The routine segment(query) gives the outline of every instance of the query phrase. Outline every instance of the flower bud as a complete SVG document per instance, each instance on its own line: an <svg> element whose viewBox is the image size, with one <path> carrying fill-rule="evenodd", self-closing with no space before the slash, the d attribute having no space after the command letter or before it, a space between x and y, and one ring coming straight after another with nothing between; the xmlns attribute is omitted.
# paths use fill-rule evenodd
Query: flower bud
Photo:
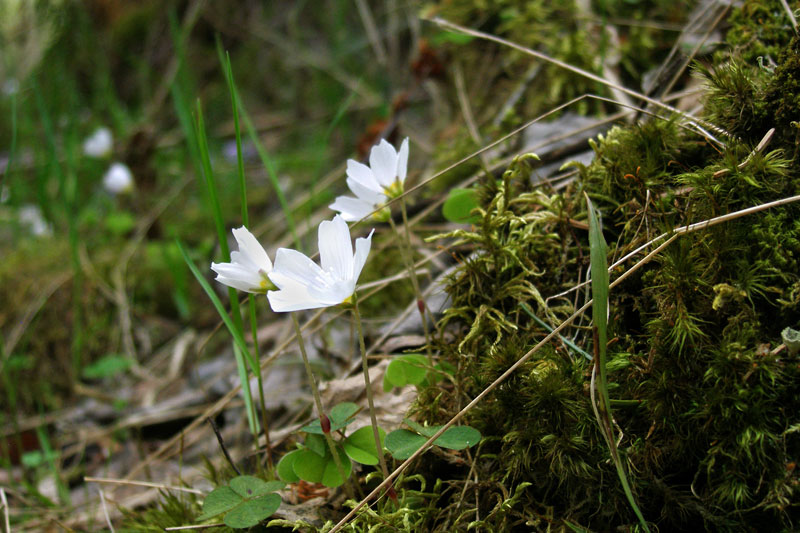
<svg viewBox="0 0 800 533"><path fill-rule="evenodd" d="M331 424L329 419L327 415L323 413L319 416L321 427L324 434L329 434L331 431Z"/></svg>

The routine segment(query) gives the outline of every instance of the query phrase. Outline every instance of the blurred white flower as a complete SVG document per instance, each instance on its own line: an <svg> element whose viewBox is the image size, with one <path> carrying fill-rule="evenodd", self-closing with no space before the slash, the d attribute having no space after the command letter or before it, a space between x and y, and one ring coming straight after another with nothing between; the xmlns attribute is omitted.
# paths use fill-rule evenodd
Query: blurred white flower
<svg viewBox="0 0 800 533"><path fill-rule="evenodd" d="M31 233L35 236L47 236L52 235L52 228L49 223L45 220L41 210L37 205L27 204L20 207L18 214L18 219L20 224L28 227Z"/></svg>
<svg viewBox="0 0 800 533"><path fill-rule="evenodd" d="M113 146L113 136L111 130L105 127L102 127L95 130L83 143L83 153L88 156L96 158L104 158L110 156Z"/></svg>
<svg viewBox="0 0 800 533"><path fill-rule="evenodd" d="M273 312L285 312L333 306L349 302L355 290L356 283L370 251L372 232L365 238L356 238L354 254L348 226L342 216L336 215L332 221L324 221L320 223L318 231L318 241L321 267L315 263L305 255L295 250L282 248L277 251L274 267L269 277L279 290L268 292L268 298Z"/></svg>
<svg viewBox="0 0 800 533"><path fill-rule="evenodd" d="M119 162L114 162L109 168L103 178L103 186L108 192L114 195L132 192L134 184L133 177L131 172L127 165Z"/></svg>
<svg viewBox="0 0 800 533"><path fill-rule="evenodd" d="M388 199L396 197L403 193L407 170L408 150L408 137L402 142L399 152L385 140L381 140L379 144L371 149L369 161L370 167L354 160L347 160L347 185L356 197L342 196L337 197L334 203L330 205L331 209L340 212L342 217L347 221L355 221L363 218L377 209L383 208L372 216L374 220L386 221L390 215L389 209L384 206Z"/></svg>
<svg viewBox="0 0 800 533"><path fill-rule="evenodd" d="M14 78L6 80L2 87L2 91L4 95L9 97L18 93L20 88L19 81Z"/></svg>
<svg viewBox="0 0 800 533"><path fill-rule="evenodd" d="M211 269L217 273L216 281L236 289L252 293L265 293L276 286L267 277L274 268L265 250L248 229L243 226L232 231L238 245L238 251L231 252L231 263L211 263Z"/></svg>

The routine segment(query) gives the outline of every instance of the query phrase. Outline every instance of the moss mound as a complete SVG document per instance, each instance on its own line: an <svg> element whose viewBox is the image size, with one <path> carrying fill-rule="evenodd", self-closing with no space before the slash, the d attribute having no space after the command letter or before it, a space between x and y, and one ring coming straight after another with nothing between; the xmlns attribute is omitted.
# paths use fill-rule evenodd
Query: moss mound
<svg viewBox="0 0 800 533"><path fill-rule="evenodd" d="M789 203L681 236L610 294L610 389L619 443L636 499L645 517L661 531L682 530L702 524L711 531L790 531L799 525L797 462L800 457L800 359L782 347L781 329L800 326L800 203ZM595 159L563 194L547 193L530 187L523 157L513 163L500 183L483 182L480 224L448 235L472 246L448 285L454 303L441 324L456 337L443 339L436 348L457 368L457 386L446 391L434 386L422 392L418 407L427 420L444 420L485 388L548 333L588 299L584 290L566 292L585 280L589 259L584 192L600 208L612 263L668 230L800 193L800 172L796 167L798 43L795 38L782 46L773 69L765 69L738 56L706 72L708 119L730 132L717 143L686 129L679 118L616 127L593 143ZM468 421L487 437L474 464L481 489L471 516L496 517L497 502L517 496L498 522L480 522L490 527L606 531L637 528L592 410L589 391L592 362L570 343L592 353L588 314L565 332L562 341L544 347L468 415ZM776 130L768 147L756 151L757 144L773 126ZM640 259L641 255L619 268L624 270Z"/></svg>

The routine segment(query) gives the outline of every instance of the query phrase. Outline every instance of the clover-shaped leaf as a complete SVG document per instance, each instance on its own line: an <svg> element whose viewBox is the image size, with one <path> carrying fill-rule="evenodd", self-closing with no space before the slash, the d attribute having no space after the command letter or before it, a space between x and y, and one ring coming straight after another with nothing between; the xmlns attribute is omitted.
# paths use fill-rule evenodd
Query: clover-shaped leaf
<svg viewBox="0 0 800 533"><path fill-rule="evenodd" d="M345 452L352 460L365 465L376 465L379 461L378 450L377 452L372 426L365 426L355 431L344 440L343 444L343 448ZM382 447L386 433L383 429L378 428L381 445Z"/></svg>
<svg viewBox="0 0 800 533"><path fill-rule="evenodd" d="M283 489L285 483L278 481L267 482L252 476L238 476L230 481L229 485L219 487L211 492L205 499L203 503L203 512L197 519L203 521L221 514L225 513L224 523L233 528L246 528L254 526L271 515L280 507L281 497L273 491Z"/></svg>
<svg viewBox="0 0 800 533"><path fill-rule="evenodd" d="M328 415L331 425L331 432L345 427L351 422L353 417L359 409L357 405L351 402L343 402L333 407ZM300 429L308 433L322 435L323 433L319 419L318 419Z"/></svg>
<svg viewBox="0 0 800 533"><path fill-rule="evenodd" d="M405 460L423 446L425 442L443 426L423 426L411 420L405 421L417 433L403 429L396 430L387 435L385 445L395 459ZM450 428L434 441L435 445L448 449L459 450L473 446L480 441L481 435L479 431L469 426L456 426Z"/></svg>
<svg viewBox="0 0 800 533"><path fill-rule="evenodd" d="M383 388L387 392L394 387L402 387L409 384L418 385L424 381L428 373L428 360L423 354L406 354L394 358L389 364L384 375Z"/></svg>
<svg viewBox="0 0 800 533"><path fill-rule="evenodd" d="M288 483L295 483L301 480L294 470L294 462L301 456L302 448L288 453L282 457L277 466L277 472L279 477L284 481Z"/></svg>
<svg viewBox="0 0 800 533"><path fill-rule="evenodd" d="M444 218L451 222L468 224L475 223L479 220L478 216L471 214L472 210L479 206L475 189L458 188L454 188L449 191L448 197L443 204L442 211Z"/></svg>
<svg viewBox="0 0 800 533"><path fill-rule="evenodd" d="M342 485L347 477L349 477L352 469L352 463L340 446L336 446L337 452L344 470L345 478L340 475L335 460L326 446L325 455L320 455L307 447L292 453L297 453L292 464L294 472L299 478L305 481L313 483L321 483L328 487L336 487Z"/></svg>

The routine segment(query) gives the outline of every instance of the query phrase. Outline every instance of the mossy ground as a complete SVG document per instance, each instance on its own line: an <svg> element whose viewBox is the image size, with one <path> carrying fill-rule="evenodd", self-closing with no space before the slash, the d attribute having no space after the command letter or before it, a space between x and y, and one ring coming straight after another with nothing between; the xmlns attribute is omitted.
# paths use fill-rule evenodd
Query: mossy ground
<svg viewBox="0 0 800 533"><path fill-rule="evenodd" d="M651 524L663 532L701 527L713 531L791 531L799 525L798 491L800 360L779 348L782 328L800 325L800 206L789 204L681 237L610 294L610 391L623 454L638 504ZM421 392L420 416L441 422L481 391L548 332L521 310L523 303L554 327L584 302L584 291L546 300L584 281L589 257L587 232L569 223L586 219L585 192L600 210L611 259L617 259L672 228L800 193L800 173L797 169L797 38L792 38L777 2L747 2L733 13L730 38L734 48L699 72L708 88L705 101L708 120L728 131L724 148L680 127L680 119L652 119L630 126L617 126L594 142L594 162L580 167L580 177L563 195L531 190L527 174L509 168L500 185L483 182L481 219L472 230L455 232L449 236L474 245L447 286L454 301L443 322L457 338L435 345L457 369L458 386L445 392L434 388ZM634 515L625 498L594 417L589 398L590 361L560 342L542 349L467 416L487 439L474 460L481 496L474 516L484 515L523 482L531 482L510 512L538 531L580 527L600 531L636 529ZM564 335L591 353L591 336L586 317ZM758 37L743 45L742 34L755 31L745 14L755 10L762 14ZM774 67L760 66L752 52L757 46L771 51ZM776 133L766 150L748 155L773 126Z"/></svg>
<svg viewBox="0 0 800 533"><path fill-rule="evenodd" d="M681 117L648 118L633 125L620 124L592 142L594 162L576 168L579 178L563 192L529 183L532 158L518 157L500 177L484 175L477 188L481 206L477 224L448 235L461 243L455 256L460 265L447 281L452 300L432 349L456 369L452 379L422 389L413 412L420 420L442 424L537 343L554 326L572 314L588 297L585 289L564 293L585 280L589 262L584 192L600 210L611 259L617 259L672 228L799 193L800 47L779 0L750 0L732 10L724 48L694 67L704 86L704 117L727 133L717 135L724 145L685 128ZM610 295L609 387L621 450L637 502L648 521L660 530L791 531L800 527L797 462L800 457L800 360L779 349L782 328L800 326L800 207L792 203L680 237ZM4 385L18 415L58 409L74 398L80 367L122 347L118 304L107 287L122 249L154 206L146 202L96 195L104 163L83 163L78 140L100 117L68 124L54 149L42 141L44 124L89 108L121 133L116 155L135 167L141 198L177 196L174 206L157 219L129 266L126 281L133 315L156 346L185 328L211 329L217 318L178 256L172 237L181 235L199 260L211 261L216 243L201 192L194 185L175 191L192 155L174 140L180 121L168 98L153 105L153 90L171 55L158 52L173 45L156 37L176 28L175 14L157 9L157 2L143 2L116 15L107 46L128 51L109 64L87 40L99 34L85 11L71 5L63 17L76 29L46 55L42 72L18 124L19 138L31 144L35 165L12 173L12 206L38 200L58 235L42 249L33 241L4 256L0 272L0 328L6 331L23 318L39 285L65 279L5 360ZM638 529L592 411L590 385L592 341L588 314L564 333L565 340L545 346L468 415L466 422L480 429L485 439L468 453L430 452L396 485L400 506L384 501L352 522L352 531L609 531ZM239 35L240 28L264 29L237 11L228 20L209 11L199 21L170 96L189 101L202 92L211 125L229 118L229 96L222 78L214 78L215 31L230 54L245 104L267 101L301 127L265 137L281 171L294 176L293 192L312 192L294 214L306 216L334 196L316 188L324 169L348 157L351 142L376 115L391 115L384 100L402 76L353 52L368 48L350 4L331 1L332 12L306 17L307 7L276 3L258 16L283 23L300 51L315 50L317 30L325 34L329 55L276 52ZM593 2L589 19L574 5L508 0L492 3L458 0L428 7L445 18L501 36L600 75L609 64L626 86L641 86L645 73L665 57L691 2ZM575 96L591 93L609 96L603 86L547 65L531 79L531 59L499 47L436 32L432 44L447 76L460 69L483 138L493 138ZM448 165L479 147L458 118L454 83L439 84L448 114L423 119L434 143L429 155L438 168ZM127 513L126 531L150 531L191 523L199 512L198 498L164 494L155 508ZM406 307L412 296L407 283L397 283L365 303L365 312L383 318ZM251 217L268 216L278 209L261 167L249 170ZM238 211L234 164L215 161L226 214ZM458 168L423 191L421 204L482 167L473 161ZM399 255L389 253L365 267L365 282L397 270ZM584 99L576 111L601 115L616 109L612 104ZM53 173L59 155L73 166L62 184ZM67 243L65 227L73 222L83 243ZM750 154L771 127L776 131L765 150ZM83 202L61 203L70 182ZM342 83L342 72L359 72L358 83ZM605 20L620 22L615 36L605 30ZM410 89L412 116L422 108ZM0 137L8 145L12 129L2 127ZM296 66L321 59L313 69ZM262 73L279 82L264 85Z"/></svg>

